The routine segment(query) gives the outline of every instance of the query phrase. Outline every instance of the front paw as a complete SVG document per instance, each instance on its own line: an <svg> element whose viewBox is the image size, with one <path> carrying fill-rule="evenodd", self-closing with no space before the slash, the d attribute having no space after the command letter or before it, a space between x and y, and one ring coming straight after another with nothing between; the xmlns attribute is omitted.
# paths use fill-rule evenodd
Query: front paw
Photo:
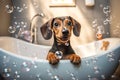
<svg viewBox="0 0 120 80"><path fill-rule="evenodd" d="M74 64L80 64L81 60L81 59L78 55L74 54L73 54L69 55L69 57L70 61Z"/></svg>
<svg viewBox="0 0 120 80"><path fill-rule="evenodd" d="M53 65L58 63L59 61L59 60L54 53L50 52L49 52L47 56L47 59L51 65L52 63Z"/></svg>

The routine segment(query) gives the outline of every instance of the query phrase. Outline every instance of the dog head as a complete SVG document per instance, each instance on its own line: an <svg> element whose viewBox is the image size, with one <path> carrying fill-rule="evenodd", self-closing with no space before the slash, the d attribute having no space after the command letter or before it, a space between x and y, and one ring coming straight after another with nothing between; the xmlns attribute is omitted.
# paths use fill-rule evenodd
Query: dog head
<svg viewBox="0 0 120 80"><path fill-rule="evenodd" d="M65 16L67 17L57 17L53 18L47 22L43 25L42 26L40 29L43 37L45 37L43 38L47 40L50 39L52 37L52 33L54 33L54 35L56 38L58 42L65 42L69 40L70 40L71 33L72 29L75 36L79 36L80 34L81 24L80 26L79 22L76 21L76 20L69 16Z"/></svg>

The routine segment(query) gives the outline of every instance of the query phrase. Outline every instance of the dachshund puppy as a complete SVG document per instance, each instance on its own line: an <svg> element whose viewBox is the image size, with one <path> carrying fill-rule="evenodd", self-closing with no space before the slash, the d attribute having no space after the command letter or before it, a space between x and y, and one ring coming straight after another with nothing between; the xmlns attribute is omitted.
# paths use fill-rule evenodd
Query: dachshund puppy
<svg viewBox="0 0 120 80"><path fill-rule="evenodd" d="M74 19L73 18L69 16L64 16L66 17L56 17L50 20L43 25L42 26L40 29L43 37L45 37L43 38L47 40L50 39L52 37L52 33L54 37L54 42L52 47L49 51L48 55L47 56L47 60L48 60L50 64L56 64L58 63L60 59L68 59L74 64L79 64L81 62L81 58L77 55L75 53L70 44L70 39L72 31L73 30L74 35L78 37L80 34L81 25Z"/></svg>

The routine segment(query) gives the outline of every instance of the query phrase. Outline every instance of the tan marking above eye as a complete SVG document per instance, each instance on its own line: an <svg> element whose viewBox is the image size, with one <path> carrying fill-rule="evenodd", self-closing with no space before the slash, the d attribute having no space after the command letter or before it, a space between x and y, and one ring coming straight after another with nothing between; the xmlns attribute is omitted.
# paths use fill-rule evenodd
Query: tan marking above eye
<svg viewBox="0 0 120 80"><path fill-rule="evenodd" d="M64 21L64 27L68 29L69 31L70 33L73 28L72 21L68 19L67 19L65 20ZM68 22L71 22L70 26L69 24L68 26Z"/></svg>
<svg viewBox="0 0 120 80"><path fill-rule="evenodd" d="M74 26L71 24L73 24L71 20L67 19L64 21L64 25L67 26Z"/></svg>
<svg viewBox="0 0 120 80"><path fill-rule="evenodd" d="M57 27L61 26L62 22L61 20L57 19L55 19L53 23L53 27Z"/></svg>

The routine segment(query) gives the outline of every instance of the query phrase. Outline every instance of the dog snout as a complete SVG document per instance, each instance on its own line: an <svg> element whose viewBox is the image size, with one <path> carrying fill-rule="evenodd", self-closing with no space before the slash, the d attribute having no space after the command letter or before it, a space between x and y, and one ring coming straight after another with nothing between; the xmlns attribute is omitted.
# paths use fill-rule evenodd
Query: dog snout
<svg viewBox="0 0 120 80"><path fill-rule="evenodd" d="M63 29L62 32L63 35L66 36L70 33L69 32L67 29Z"/></svg>

